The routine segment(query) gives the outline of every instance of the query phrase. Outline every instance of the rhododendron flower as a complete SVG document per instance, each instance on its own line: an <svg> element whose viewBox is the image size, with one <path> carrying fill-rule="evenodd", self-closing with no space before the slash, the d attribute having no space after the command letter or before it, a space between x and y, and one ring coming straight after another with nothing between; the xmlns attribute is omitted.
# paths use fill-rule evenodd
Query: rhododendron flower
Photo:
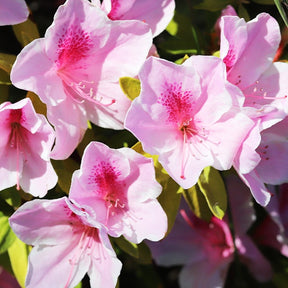
<svg viewBox="0 0 288 288"><path fill-rule="evenodd" d="M39 287L43 288L58 287L73 288L80 282L87 272L90 278L91 287L115 287L122 263L117 259L106 233L90 221L89 213L79 206L72 203L65 197L54 200L41 200L37 199L26 203L19 208L9 219L11 227L16 234L23 242L34 246L29 256L28 271L25 286L26 288Z"/></svg>
<svg viewBox="0 0 288 288"><path fill-rule="evenodd" d="M12 25L17 24L23 22L28 18L29 12L28 8L25 2L25 0L8 0L10 1L4 0L0 0L0 25Z"/></svg>
<svg viewBox="0 0 288 288"><path fill-rule="evenodd" d="M266 206L270 200L271 193L264 183L269 184L278 185L288 181L288 172L286 168L288 164L288 153L287 132L288 116L285 119L267 129L263 130L261 133L261 141L256 150L257 155L260 157L260 161L254 169L248 173L242 173L236 169L242 179L250 189L252 194L257 202L262 206Z"/></svg>
<svg viewBox="0 0 288 288"><path fill-rule="evenodd" d="M221 36L220 55L226 65L227 71L227 79L241 89L245 97L244 107L253 107L255 110L249 109L250 117L255 118L255 121L261 120L261 130L269 127L284 118L288 112L287 85L288 67L287 63L273 63L273 59L279 45L281 37L279 25L275 19L266 13L261 13L254 19L246 23L245 21L237 16L223 16L220 23L221 29Z"/></svg>
<svg viewBox="0 0 288 288"><path fill-rule="evenodd" d="M36 113L29 98L27 98L13 104L6 102L0 105L0 123L1 131L0 152L0 190L16 185L18 189L22 188L24 191L36 196L44 197L47 191L55 186L57 182L57 176L50 162L50 153L55 138L54 131L44 116Z"/></svg>
<svg viewBox="0 0 288 288"><path fill-rule="evenodd" d="M129 240L135 243L140 243L144 238L156 241L164 237L167 230L167 217L157 199L162 189L161 185L156 181L153 161L139 154L130 148L112 149L101 143L97 142L91 142L85 149L82 160L80 170L75 171L73 175L69 197L77 202L83 207L89 207L98 212L95 215L95 220L105 226L110 235L116 237L123 235Z"/></svg>
<svg viewBox="0 0 288 288"><path fill-rule="evenodd" d="M239 178L232 177L227 182L228 186L232 220L235 236L235 245L226 218L222 220L212 217L210 223L198 218L189 211L186 204L182 203L180 207L180 212L177 216L173 229L167 237L158 243L148 243L156 263L164 266L183 265L179 278L180 288L200 288L205 287L209 288L220 287L224 287L226 277L228 269L234 258L235 249L237 249L240 261L246 265L255 278L259 281L264 282L270 279L272 275L272 271L269 262L265 259L251 239L246 234L251 225L255 219L255 214L251 205L251 194Z"/></svg>
<svg viewBox="0 0 288 288"><path fill-rule="evenodd" d="M160 34L167 26L173 17L175 8L175 0L157 0L159 1L151 0L104 0L102 3L102 8L107 14L110 19L115 20L139 20L144 22L148 24L152 31L154 37ZM99 0L94 0L94 2L99 2Z"/></svg>
<svg viewBox="0 0 288 288"><path fill-rule="evenodd" d="M287 95L288 85L287 81L288 73L288 67L287 63L273 63L273 59L279 45L281 36L279 26L276 20L266 13L261 13L254 19L246 23L244 20L236 16L224 16L220 22L221 32L221 36L220 55L226 65L227 73L227 79L241 89L245 98L243 111L255 122L255 127L251 130L251 134L245 140L239 150L233 164L243 181L250 187L251 191L257 202L266 206L270 199L270 193L260 180L255 167L261 167L263 163L261 153L258 155L260 148L256 150L260 143L261 137L259 133L285 118L288 112L288 103Z"/></svg>
<svg viewBox="0 0 288 288"><path fill-rule="evenodd" d="M139 74L142 85L140 96L135 99L128 111L124 126L133 133L142 142L143 148L147 153L159 155L159 161L172 178L185 189L191 187L196 183L201 172L206 166L212 166L223 171L230 168L235 155L244 139L254 124L251 119L239 111L240 100L242 96L240 90L225 80L225 67L220 59L214 57L192 56L182 66L161 59L150 57L143 66Z"/></svg>
<svg viewBox="0 0 288 288"><path fill-rule="evenodd" d="M19 88L32 91L39 95L40 99L47 104L47 115L50 122L54 125L56 132L56 143L51 156L56 159L62 159L68 157L79 143L87 127L87 119L103 128L123 129L123 121L131 101L123 93L119 84L119 78L125 76L136 76L150 49L152 42L152 37L148 25L137 21L111 21L100 8L85 0L68 0L65 4L59 7L55 15L53 24L46 30L45 38L37 39L25 47L18 56L11 72L11 78L14 85Z"/></svg>

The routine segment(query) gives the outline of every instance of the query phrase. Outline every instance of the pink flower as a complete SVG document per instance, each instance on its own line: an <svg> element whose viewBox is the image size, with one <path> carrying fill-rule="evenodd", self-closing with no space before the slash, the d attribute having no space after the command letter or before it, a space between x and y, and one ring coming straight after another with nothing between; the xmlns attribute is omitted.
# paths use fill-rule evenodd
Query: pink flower
<svg viewBox="0 0 288 288"><path fill-rule="evenodd" d="M180 288L200 288L205 287L209 288L218 287L224 287L224 283L229 266L233 259L234 247L233 240L228 225L223 221L213 217L210 223L204 221L189 213L187 209L183 205L177 217L173 228L169 235L161 241L156 243L147 243L151 249L152 255L157 264L168 267L174 265L184 265L179 276Z"/></svg>
<svg viewBox="0 0 288 288"><path fill-rule="evenodd" d="M229 192L229 196L232 220L235 235L235 244L228 224L227 216L222 220L212 217L209 223L194 216L183 201L180 207L180 212L177 217L173 228L169 235L161 241L157 243L147 243L151 249L153 257L158 265L168 266L177 265L183 265L179 278L181 288L204 288L224 287L225 281L229 266L234 260L234 253L236 248L241 262L245 264L253 275L259 281L264 282L270 279L272 275L271 267L269 263L260 252L252 240L246 233L256 218L251 203L251 194L239 178L232 176L226 181Z"/></svg>
<svg viewBox="0 0 288 288"><path fill-rule="evenodd" d="M0 25L12 25L17 24L23 22L28 18L29 12L28 8L25 2L25 0L8 0L10 1L4 0L0 0Z"/></svg>
<svg viewBox="0 0 288 288"><path fill-rule="evenodd" d="M129 130L142 142L144 150L151 154L159 155L159 161L172 178L184 188L189 188L196 183L201 172L206 166L212 166L220 170L230 169L235 155L249 131L254 125L253 121L239 111L241 93L237 88L225 80L225 67L219 58L204 56L193 56L180 65L175 64L161 59L150 57L143 66L139 74L142 85L140 96L134 100L127 114L124 126Z"/></svg>
<svg viewBox="0 0 288 288"><path fill-rule="evenodd" d="M221 38L220 55L226 65L227 73L227 79L241 89L245 98L243 111L255 122L255 126L242 144L234 160L233 166L237 171L242 179L250 188L253 195L258 203L265 206L270 201L270 194L258 174L262 168L265 158L261 153L262 148L266 146L266 140L260 140L265 134L259 132L270 127L285 118L288 112L287 92L288 86L287 80L288 72L288 67L287 63L272 63L280 41L281 36L278 22L268 14L263 13L247 23L243 20L236 16L223 16L221 22ZM270 172L271 177L278 177L277 173ZM281 169L279 165L275 163Z"/></svg>
<svg viewBox="0 0 288 288"><path fill-rule="evenodd" d="M64 198L53 200L35 200L27 202L18 209L10 218L10 224L13 230L22 241L30 245L34 246L29 256L28 270L25 287L30 288L39 287L43 288L58 287L73 288L80 282L87 272L90 278L91 287L115 287L121 268L121 262L117 259L106 233L90 221L89 213L82 207L74 205L65 196Z"/></svg>
<svg viewBox="0 0 288 288"><path fill-rule="evenodd" d="M144 22L148 24L152 31L154 37L160 34L167 26L173 17L175 8L175 0L161 0L157 1L153 0L104 0L101 7L107 14L110 19L115 20L139 20ZM99 0L93 1L98 2Z"/></svg>
<svg viewBox="0 0 288 288"><path fill-rule="evenodd" d="M87 128L87 120L105 128L123 129L123 123L130 101L123 93L118 82L120 77L127 76L132 77L136 76L150 49L152 42L151 33L147 25L138 21L111 21L100 8L85 0L68 0L65 4L59 7L55 15L53 24L46 30L45 38L37 39L25 47L18 56L11 73L12 82L17 87L35 92L47 106L47 115L50 122L54 125L56 132L56 143L51 156L56 159L62 159L68 157L77 146Z"/></svg>
<svg viewBox="0 0 288 288"><path fill-rule="evenodd" d="M57 182L57 176L50 162L50 153L55 138L54 131L44 116L36 113L30 100L27 98L13 104L6 102L0 105L0 123L1 128L0 155L0 190L16 185L18 189L22 188L25 191L35 196L44 197L47 191L55 186Z"/></svg>
<svg viewBox="0 0 288 288"><path fill-rule="evenodd" d="M74 172L69 197L77 202L83 207L89 207L98 212L94 215L95 221L105 226L110 235L116 237L123 235L130 241L135 243L139 243L145 238L156 241L164 237L167 230L167 217L157 199L162 189L161 185L156 181L153 161L137 153L130 148L112 149L101 143L97 142L91 142L86 148L84 152L80 169Z"/></svg>
<svg viewBox="0 0 288 288"><path fill-rule="evenodd" d="M261 134L261 141L256 150L257 155L259 155L260 160L253 170L247 173L241 173L240 169L235 168L242 179L250 189L252 194L257 202L262 206L266 206L270 200L271 193L264 183L269 184L277 185L288 182L288 173L286 168L288 163L288 153L287 132L288 116L286 118L269 128L262 131Z"/></svg>

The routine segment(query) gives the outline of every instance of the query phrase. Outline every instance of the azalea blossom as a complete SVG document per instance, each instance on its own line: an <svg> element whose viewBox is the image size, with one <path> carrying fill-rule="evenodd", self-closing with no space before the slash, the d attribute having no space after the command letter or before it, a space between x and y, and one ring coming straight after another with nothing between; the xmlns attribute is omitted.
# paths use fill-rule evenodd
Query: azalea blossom
<svg viewBox="0 0 288 288"><path fill-rule="evenodd" d="M258 281L263 282L270 280L272 276L272 270L270 265L266 258L264 258L250 237L246 234L251 225L255 220L255 213L251 204L251 194L239 178L233 177L226 181L229 194L232 220L235 236L234 242L228 223L227 215L223 220L218 219L213 216L209 222L199 219L192 213L184 202L181 203L180 210L172 230L168 236L160 242L154 243L147 242L152 251L152 255L157 264L168 267L174 265L183 265L179 275L179 283L181 288L224 287L227 274L230 265L234 260L234 254L236 248L241 262L246 265L252 274Z"/></svg>
<svg viewBox="0 0 288 288"><path fill-rule="evenodd" d="M80 170L75 171L73 175L72 180L69 197L78 203L83 207L89 207L97 212L94 216L95 220L105 226L109 235L116 237L123 235L130 241L136 243L140 243L144 238L157 241L164 237L167 230L167 217L157 199L162 190L161 185L156 181L153 161L139 154L130 148L112 149L99 142L91 142L85 149L82 160Z"/></svg>
<svg viewBox="0 0 288 288"><path fill-rule="evenodd" d="M4 0L0 0L0 25L12 25L17 24L23 22L28 18L29 12L28 8L26 4L25 0L8 0L10 1Z"/></svg>
<svg viewBox="0 0 288 288"><path fill-rule="evenodd" d="M265 157L265 155L260 152L264 149L267 138L261 141L261 137L265 136L265 132L261 133L286 117L288 112L287 92L288 86L287 80L288 72L288 67L287 63L273 62L274 57L280 42L281 37L279 26L276 20L268 14L262 12L254 19L246 23L245 21L237 16L223 16L220 22L221 34L220 55L226 65L227 73L227 79L241 89L245 98L243 111L255 122L255 126L242 144L234 160L233 166L240 176L250 189L257 202L264 206L269 202L271 196L263 182L259 177L259 173L261 173ZM269 173L268 174L278 177L277 173Z"/></svg>
<svg viewBox="0 0 288 288"><path fill-rule="evenodd" d="M59 7L54 17L54 22L47 30L44 38L36 39L24 48L18 56L11 72L11 80L16 87L32 91L39 95L40 99L47 105L47 118L56 129L56 142L52 152L52 157L56 159L63 159L68 157L73 151L81 140L87 128L87 120L104 128L123 129L124 118L131 101L123 93L119 84L119 78L125 76L133 77L137 75L140 68L147 56L152 43L152 37L148 25L139 21L111 21L99 7L85 0L68 0L65 4Z"/></svg>
<svg viewBox="0 0 288 288"><path fill-rule="evenodd" d="M103 0L101 7L107 13L108 17L112 20L138 20L142 21L146 23L150 26L154 37L160 34L167 26L173 17L175 8L175 0L157 0L159 1L151 0ZM98 2L99 0L94 0L94 2Z"/></svg>
<svg viewBox="0 0 288 288"><path fill-rule="evenodd" d="M56 287L73 288L80 282L87 272L90 278L91 287L106 287L110 288L115 287L122 264L117 258L106 233L90 219L89 212L79 205L71 203L66 197L53 200L40 200L38 199L30 201L21 206L9 219L11 227L17 236L24 242L34 247L29 255L28 271L25 284L25 288L31 288L38 287L45 288Z"/></svg>
<svg viewBox="0 0 288 288"><path fill-rule="evenodd" d="M241 112L241 100L243 96L238 88L226 81L226 74L225 67L219 58L206 56L192 56L181 65L175 64L161 59L150 57L143 66L139 74L141 82L141 93L133 102L127 114L125 121L125 127L133 133L142 143L144 150L153 155L159 155L159 161L172 178L185 189L191 187L196 183L201 172L206 166L211 166L221 170L229 169L235 156L242 142L254 124L252 120Z"/></svg>
<svg viewBox="0 0 288 288"><path fill-rule="evenodd" d="M8 101L0 105L0 123L1 128L0 155L0 190L17 185L17 190L21 187L24 191L36 196L42 197L46 195L47 191L55 186L58 178L50 162L50 153L55 137L54 131L44 116L36 113L29 98L27 98L13 104Z"/></svg>

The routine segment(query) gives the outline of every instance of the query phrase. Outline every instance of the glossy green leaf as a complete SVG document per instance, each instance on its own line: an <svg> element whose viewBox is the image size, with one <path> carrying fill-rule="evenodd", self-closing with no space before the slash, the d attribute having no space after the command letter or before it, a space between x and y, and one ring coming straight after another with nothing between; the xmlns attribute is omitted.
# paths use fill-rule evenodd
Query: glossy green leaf
<svg viewBox="0 0 288 288"><path fill-rule="evenodd" d="M14 33L17 39L23 47L25 46L34 40L40 37L39 32L37 26L34 22L29 19L28 20L22 23L15 25L12 26Z"/></svg>
<svg viewBox="0 0 288 288"><path fill-rule="evenodd" d="M74 287L76 288L82 288L82 282L81 282L76 286Z"/></svg>
<svg viewBox="0 0 288 288"><path fill-rule="evenodd" d="M18 191L15 187L10 187L10 188L3 190L0 194L0 198L1 198L6 201L7 204L11 206L10 210L13 214L14 210L12 210L12 207L17 208L21 205L21 197Z"/></svg>
<svg viewBox="0 0 288 288"><path fill-rule="evenodd" d="M209 208L206 200L203 194L200 189L198 184L197 184L190 188L191 189L186 189L182 191L185 200L189 206L190 208L197 217L209 222L212 216L212 213Z"/></svg>
<svg viewBox="0 0 288 288"><path fill-rule="evenodd" d="M288 2L285 0L285 2L283 1L278 0L274 0L275 3L282 18L286 26L288 27L288 20L286 12L288 10ZM285 10L281 3L282 2L286 3L286 11Z"/></svg>
<svg viewBox="0 0 288 288"><path fill-rule="evenodd" d="M72 175L75 170L79 169L79 164L74 160L70 158L63 160L60 161L54 160L51 161L54 168L58 177L58 183L60 187L65 193L69 194L70 187L71 183Z"/></svg>
<svg viewBox="0 0 288 288"><path fill-rule="evenodd" d="M6 252L11 245L12 245L16 238L16 236L9 225L8 216L6 215L1 211L0 212L0 228L1 226L0 233L0 254Z"/></svg>
<svg viewBox="0 0 288 288"><path fill-rule="evenodd" d="M22 288L25 288L25 280L27 272L28 264L29 246L28 246L19 239L18 240L17 236L13 244L9 247L8 252L10 259L12 269L15 276L19 284Z"/></svg>
<svg viewBox="0 0 288 288"><path fill-rule="evenodd" d="M194 6L194 8L198 9L202 9L210 11L217 11L221 10L227 6L227 5L232 3L235 1L227 0L216 0L218 1L212 0L203 0L202 3L199 4Z"/></svg>
<svg viewBox="0 0 288 288"><path fill-rule="evenodd" d="M206 167L202 172L199 178L198 183L200 190L205 197L209 207L211 211L217 218L222 219L225 214L227 206L227 195L224 183L220 174L217 170L212 167Z"/></svg>
<svg viewBox="0 0 288 288"><path fill-rule="evenodd" d="M128 77L123 77L119 79L120 86L126 96L132 101L137 97L139 96L141 89L141 85L139 80L134 78Z"/></svg>
<svg viewBox="0 0 288 288"><path fill-rule="evenodd" d="M165 212L167 216L168 220L168 225L167 234L170 232L174 224L179 207L181 198L180 187L168 174L162 166L158 161L158 156L152 155L144 151L140 142L138 142L131 148L148 158L152 158L154 163L155 171L156 175L156 179L161 185L163 189L162 192L158 198L158 200Z"/></svg>

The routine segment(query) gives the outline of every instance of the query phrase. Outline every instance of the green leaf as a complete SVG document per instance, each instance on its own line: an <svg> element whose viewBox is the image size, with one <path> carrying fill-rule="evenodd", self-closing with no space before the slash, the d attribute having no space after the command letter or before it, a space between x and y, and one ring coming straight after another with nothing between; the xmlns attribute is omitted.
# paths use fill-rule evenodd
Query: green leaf
<svg viewBox="0 0 288 288"><path fill-rule="evenodd" d="M10 74L12 67L12 66L16 59L16 56L12 54L0 53L0 68L9 74Z"/></svg>
<svg viewBox="0 0 288 288"><path fill-rule="evenodd" d="M24 243L19 239L18 240L17 236L13 244L9 247L8 252L10 259L12 269L15 276L19 284L22 288L25 288L25 280L27 272L28 264L29 246Z"/></svg>
<svg viewBox="0 0 288 288"><path fill-rule="evenodd" d="M131 256L135 258L137 258L139 257L139 253L137 244L135 244L129 241L122 236L121 236L117 238L113 238L113 242L123 251Z"/></svg>
<svg viewBox="0 0 288 288"><path fill-rule="evenodd" d="M9 224L8 218L1 210L0 212L0 228L1 226L0 233L0 254L6 252L16 239L16 236L12 230Z"/></svg>
<svg viewBox="0 0 288 288"><path fill-rule="evenodd" d="M218 1L212 0L205 0L200 3L200 4L193 6L195 7L193 8L206 10L211 11L217 11L221 10L227 6L227 5L232 3L235 1L227 0L216 0Z"/></svg>
<svg viewBox="0 0 288 288"><path fill-rule="evenodd" d="M67 159L59 161L57 160L53 160L51 161L54 168L58 177L58 183L61 189L67 194L69 194L69 193L71 182L72 175L75 170L79 169L79 164L74 160L70 158Z"/></svg>
<svg viewBox="0 0 288 288"><path fill-rule="evenodd" d="M281 3L282 1L279 0L274 0L275 3L282 18L285 24L288 27L288 19L287 19L286 11L284 10L284 8ZM287 6L286 7L288 9L288 4L287 1L285 0L285 2L283 1L285 4L283 4L284 5L286 4Z"/></svg>
<svg viewBox="0 0 288 288"><path fill-rule="evenodd" d="M211 211L217 218L222 219L226 211L227 205L227 195L224 183L220 174L217 170L211 167L206 167L202 172L199 178L198 183L200 190L205 197L209 207Z"/></svg>
<svg viewBox="0 0 288 288"><path fill-rule="evenodd" d="M240 5L238 7L238 14L240 18L245 18L243 19L247 22L250 21L250 17L248 12L244 6L240 3Z"/></svg>
<svg viewBox="0 0 288 288"><path fill-rule="evenodd" d="M74 287L76 288L82 288L82 282L81 282L76 286Z"/></svg>
<svg viewBox="0 0 288 288"><path fill-rule="evenodd" d="M209 208L206 200L203 194L200 189L198 184L197 184L192 187L188 189L183 190L183 196L190 208L197 217L209 222L212 216L212 213Z"/></svg>
<svg viewBox="0 0 288 288"><path fill-rule="evenodd" d="M125 95L132 101L137 97L139 96L141 89L141 84L139 80L134 78L128 77L123 77L119 79L120 86L122 89Z"/></svg>
<svg viewBox="0 0 288 288"><path fill-rule="evenodd" d="M14 33L17 39L23 47L25 46L34 40L40 37L39 32L37 26L34 22L29 19L28 20L22 23L15 25L12 26Z"/></svg>
<svg viewBox="0 0 288 288"><path fill-rule="evenodd" d="M9 209L11 214L10 215L15 211L12 209L12 207L16 208L18 208L21 204L21 197L19 193L18 192L15 187L11 187L11 188L6 189L0 192L0 198L4 199L8 205L12 206L10 209L9 207Z"/></svg>

